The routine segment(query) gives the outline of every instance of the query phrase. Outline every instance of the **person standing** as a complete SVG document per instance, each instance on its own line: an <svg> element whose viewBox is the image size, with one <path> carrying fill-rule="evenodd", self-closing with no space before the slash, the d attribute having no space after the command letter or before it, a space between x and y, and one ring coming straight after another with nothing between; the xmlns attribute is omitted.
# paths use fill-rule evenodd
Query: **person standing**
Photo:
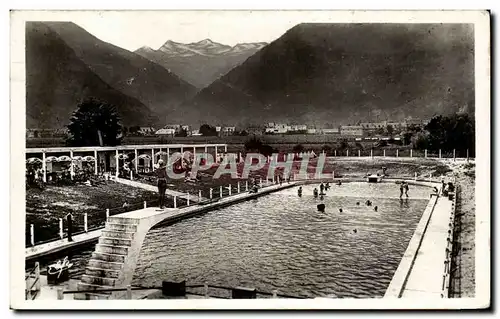
<svg viewBox="0 0 500 319"><path fill-rule="evenodd" d="M159 198L159 205L160 209L163 209L165 205L165 194L167 186L167 179L166 181L167 175L166 166L163 160L159 159L157 167L155 173L158 179L157 186L158 186Z"/></svg>
<svg viewBox="0 0 500 319"><path fill-rule="evenodd" d="M402 198L404 190L404 182L401 182L400 187L400 198Z"/></svg>
<svg viewBox="0 0 500 319"><path fill-rule="evenodd" d="M408 193L409 189L409 184L405 182L404 186L405 192L406 197L409 197Z"/></svg>

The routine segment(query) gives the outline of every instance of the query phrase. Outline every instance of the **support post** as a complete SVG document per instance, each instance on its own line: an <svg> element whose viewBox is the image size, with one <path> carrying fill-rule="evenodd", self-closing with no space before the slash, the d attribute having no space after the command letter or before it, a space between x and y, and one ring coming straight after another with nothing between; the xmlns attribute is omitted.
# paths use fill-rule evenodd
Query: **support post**
<svg viewBox="0 0 500 319"><path fill-rule="evenodd" d="M439 159L441 159L442 158L441 149L439 149Z"/></svg>
<svg viewBox="0 0 500 319"><path fill-rule="evenodd" d="M198 201L201 202L202 200L202 194L201 190L199 190L198 195Z"/></svg>
<svg viewBox="0 0 500 319"><path fill-rule="evenodd" d="M42 154L42 162L43 178L43 182L45 183L47 182L46 167L46 154L44 151Z"/></svg>
<svg viewBox="0 0 500 319"><path fill-rule="evenodd" d="M466 159L468 163L469 161L469 151L467 148L466 153Z"/></svg>
<svg viewBox="0 0 500 319"><path fill-rule="evenodd" d="M126 290L127 288L126 293L126 298L127 300L131 300L132 298L132 292L131 285L127 285Z"/></svg>
<svg viewBox="0 0 500 319"><path fill-rule="evenodd" d="M429 157L427 155L427 150L426 148L424 154L425 158Z"/></svg>
<svg viewBox="0 0 500 319"><path fill-rule="evenodd" d="M63 219L61 218L59 218L59 233L60 239L63 239L64 235L63 230Z"/></svg>
<svg viewBox="0 0 500 319"><path fill-rule="evenodd" d="M70 156L71 160L70 165L70 172L71 180L75 179L74 178L74 169L73 156L73 152L74 151L70 150Z"/></svg>
<svg viewBox="0 0 500 319"><path fill-rule="evenodd" d="M67 226L68 242L72 242L73 241L72 236L72 216L71 214L67 214Z"/></svg>
<svg viewBox="0 0 500 319"><path fill-rule="evenodd" d="M220 186L220 198L224 197L223 196L223 188L224 187Z"/></svg>
<svg viewBox="0 0 500 319"><path fill-rule="evenodd" d="M260 186L262 189L262 185L263 183L262 178L260 178Z"/></svg>
<svg viewBox="0 0 500 319"><path fill-rule="evenodd" d="M183 146L181 146L180 149L180 153L183 154L184 152Z"/></svg>
<svg viewBox="0 0 500 319"><path fill-rule="evenodd" d="M456 151L457 150L453 149L453 159L455 162L456 158Z"/></svg>
<svg viewBox="0 0 500 319"><path fill-rule="evenodd" d="M174 195L174 208L177 208L177 195Z"/></svg>
<svg viewBox="0 0 500 319"><path fill-rule="evenodd" d="M346 154L347 157L349 157L349 149L347 149Z"/></svg>
<svg viewBox="0 0 500 319"><path fill-rule="evenodd" d="M35 245L34 234L34 224L30 224L30 240L31 246L34 246Z"/></svg>
<svg viewBox="0 0 500 319"><path fill-rule="evenodd" d="M209 193L209 198L212 199L213 199L213 190L214 189L210 188Z"/></svg>
<svg viewBox="0 0 500 319"><path fill-rule="evenodd" d="M429 176L429 182L432 182L432 173L430 173Z"/></svg>
<svg viewBox="0 0 500 319"><path fill-rule="evenodd" d="M246 180L245 183L245 191L248 191L248 180Z"/></svg>
<svg viewBox="0 0 500 319"><path fill-rule="evenodd" d="M84 213L84 230L86 234L88 231L88 214L86 213Z"/></svg>
<svg viewBox="0 0 500 319"><path fill-rule="evenodd" d="M273 290L272 295L273 293L272 297L273 295L273 298L277 298L277 290Z"/></svg>
<svg viewBox="0 0 500 319"><path fill-rule="evenodd" d="M370 152L370 157L373 158L373 149L371 149Z"/></svg>
<svg viewBox="0 0 500 319"><path fill-rule="evenodd" d="M191 205L190 204L190 193L188 192L186 197L187 201L187 206Z"/></svg>
<svg viewBox="0 0 500 319"><path fill-rule="evenodd" d="M154 149L152 149L151 152L152 156L151 157L151 169L154 170L155 160Z"/></svg>
<svg viewBox="0 0 500 319"><path fill-rule="evenodd" d="M98 157L97 150L94 150L94 156L95 160L94 163L94 167L95 175L98 175Z"/></svg>
<svg viewBox="0 0 500 319"><path fill-rule="evenodd" d="M417 172L415 172L414 176L414 180L417 181Z"/></svg>
<svg viewBox="0 0 500 319"><path fill-rule="evenodd" d="M144 209L147 208L147 201L144 201L143 203L143 207Z"/></svg>
<svg viewBox="0 0 500 319"><path fill-rule="evenodd" d="M383 157L386 157L386 151L384 148L383 153Z"/></svg>
<svg viewBox="0 0 500 319"><path fill-rule="evenodd" d="M208 288L209 290L208 284L206 281L204 284L204 293L205 297L209 297Z"/></svg>
<svg viewBox="0 0 500 319"><path fill-rule="evenodd" d="M358 148L358 157L360 157L361 156L360 151Z"/></svg>
<svg viewBox="0 0 500 319"><path fill-rule="evenodd" d="M224 152L227 153L227 145L228 144L224 145Z"/></svg>
<svg viewBox="0 0 500 319"><path fill-rule="evenodd" d="M399 157L399 149L396 149L396 157Z"/></svg>
<svg viewBox="0 0 500 319"><path fill-rule="evenodd" d="M206 154L208 152L208 148L205 144L204 151Z"/></svg>
<svg viewBox="0 0 500 319"><path fill-rule="evenodd" d="M109 217L109 215L110 211L109 208L107 209L106 210L106 221Z"/></svg>
<svg viewBox="0 0 500 319"><path fill-rule="evenodd" d="M37 260L37 262L35 262L35 277L37 280L35 285L35 289L38 291L40 291L41 287L40 272L40 264Z"/></svg>
<svg viewBox="0 0 500 319"><path fill-rule="evenodd" d="M135 158L134 156L135 162L135 170L137 173L138 169L138 153L137 149L134 149L134 154Z"/></svg>
<svg viewBox="0 0 500 319"><path fill-rule="evenodd" d="M132 182L133 178L133 171L130 171L130 179Z"/></svg>
<svg viewBox="0 0 500 319"><path fill-rule="evenodd" d="M218 149L216 145L215 148L215 162L218 163Z"/></svg>
<svg viewBox="0 0 500 319"><path fill-rule="evenodd" d="M413 151L414 150L410 149L410 156L412 159L413 155Z"/></svg>
<svg viewBox="0 0 500 319"><path fill-rule="evenodd" d="M57 300L64 300L64 295L63 290L62 288L58 288L57 291Z"/></svg>
<svg viewBox="0 0 500 319"><path fill-rule="evenodd" d="M167 156L167 163L169 161L170 151L170 149L171 148L167 147L167 152L166 150Z"/></svg>
<svg viewBox="0 0 500 319"><path fill-rule="evenodd" d="M336 158L337 154L337 151L335 149L334 151L334 155Z"/></svg>
<svg viewBox="0 0 500 319"><path fill-rule="evenodd" d="M118 158L119 156L118 149L116 149L115 156L115 175L118 179L119 173L119 158Z"/></svg>
<svg viewBox="0 0 500 319"><path fill-rule="evenodd" d="M229 196L231 196L232 190L231 184L229 184L228 187L228 192Z"/></svg>
<svg viewBox="0 0 500 319"><path fill-rule="evenodd" d="M238 180L237 185L237 192L239 195L240 191L240 183Z"/></svg>

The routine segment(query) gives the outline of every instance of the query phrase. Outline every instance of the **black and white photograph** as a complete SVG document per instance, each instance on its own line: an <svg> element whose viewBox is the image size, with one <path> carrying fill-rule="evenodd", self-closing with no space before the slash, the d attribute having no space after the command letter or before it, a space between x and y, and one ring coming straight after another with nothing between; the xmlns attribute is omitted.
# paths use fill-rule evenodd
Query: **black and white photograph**
<svg viewBox="0 0 500 319"><path fill-rule="evenodd" d="M485 308L490 306L490 21L488 11L130 11L12 11L11 16L11 307L17 309L194 309L354 309L430 309Z"/></svg>

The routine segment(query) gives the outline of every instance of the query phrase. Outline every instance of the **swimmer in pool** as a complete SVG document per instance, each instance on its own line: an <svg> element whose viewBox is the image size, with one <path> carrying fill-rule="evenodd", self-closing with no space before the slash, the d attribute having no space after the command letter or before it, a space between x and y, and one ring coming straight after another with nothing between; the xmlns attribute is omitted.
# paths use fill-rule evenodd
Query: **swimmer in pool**
<svg viewBox="0 0 500 319"><path fill-rule="evenodd" d="M317 198L318 196L318 192L317 188L314 188L313 193L314 197Z"/></svg>
<svg viewBox="0 0 500 319"><path fill-rule="evenodd" d="M360 202L356 202L356 205L359 206L360 204Z"/></svg>
<svg viewBox="0 0 500 319"><path fill-rule="evenodd" d="M375 206L374 209L375 212L379 211L378 210L378 206Z"/></svg>
<svg viewBox="0 0 500 319"><path fill-rule="evenodd" d="M302 187L299 187L298 192L298 196L301 197L302 195Z"/></svg>
<svg viewBox="0 0 500 319"><path fill-rule="evenodd" d="M339 211L341 214L343 212L342 208L340 208Z"/></svg>

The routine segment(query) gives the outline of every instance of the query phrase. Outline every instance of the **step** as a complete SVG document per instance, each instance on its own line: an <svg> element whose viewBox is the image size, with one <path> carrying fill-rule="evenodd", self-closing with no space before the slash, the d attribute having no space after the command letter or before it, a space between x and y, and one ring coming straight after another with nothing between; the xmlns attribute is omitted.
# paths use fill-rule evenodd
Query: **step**
<svg viewBox="0 0 500 319"><path fill-rule="evenodd" d="M129 224L124 224L116 223L106 222L105 229L106 230L126 231L127 232L135 232L137 229L137 225Z"/></svg>
<svg viewBox="0 0 500 319"><path fill-rule="evenodd" d="M81 280L82 283L86 283L94 285L107 286L114 286L116 281L116 278L110 278L102 277L92 276L86 274L82 275Z"/></svg>
<svg viewBox="0 0 500 319"><path fill-rule="evenodd" d="M108 245L98 243L100 244L96 244L95 248L95 252L102 253L112 254L117 255L121 255L126 256L130 247L124 246Z"/></svg>
<svg viewBox="0 0 500 319"><path fill-rule="evenodd" d="M88 263L88 268L94 268L108 270L112 270L121 271L123 264L122 262L117 262L107 261L95 259L90 259Z"/></svg>
<svg viewBox="0 0 500 319"><path fill-rule="evenodd" d="M101 235L98 242L100 244L115 246L123 246L130 247L132 243L132 240L130 239L121 239L115 238L105 237Z"/></svg>
<svg viewBox="0 0 500 319"><path fill-rule="evenodd" d="M104 289L113 289L116 287L111 286L107 286L91 284L87 283L79 282L77 285L77 290L80 291L88 291ZM99 291L95 293L111 295L112 292L111 291L107 292L101 292Z"/></svg>
<svg viewBox="0 0 500 319"><path fill-rule="evenodd" d="M111 296L110 294L90 293L76 293L78 294L74 294L74 299L77 300L108 300Z"/></svg>
<svg viewBox="0 0 500 319"><path fill-rule="evenodd" d="M104 261L119 263L123 264L125 261L126 256L122 255L113 254L97 252L93 252L92 255L92 259L94 259Z"/></svg>
<svg viewBox="0 0 500 319"><path fill-rule="evenodd" d="M118 278L120 273L120 270L105 269L103 268L87 266L85 270L85 274L91 276L97 277L114 278Z"/></svg>
<svg viewBox="0 0 500 319"><path fill-rule="evenodd" d="M108 218L107 221L111 223L124 224L131 224L136 225L139 223L140 219L134 218L120 217L116 216L112 216Z"/></svg>
<svg viewBox="0 0 500 319"><path fill-rule="evenodd" d="M133 239L135 233L133 232L120 231L107 229L103 229L101 233L101 237L102 236L110 238L127 239Z"/></svg>

